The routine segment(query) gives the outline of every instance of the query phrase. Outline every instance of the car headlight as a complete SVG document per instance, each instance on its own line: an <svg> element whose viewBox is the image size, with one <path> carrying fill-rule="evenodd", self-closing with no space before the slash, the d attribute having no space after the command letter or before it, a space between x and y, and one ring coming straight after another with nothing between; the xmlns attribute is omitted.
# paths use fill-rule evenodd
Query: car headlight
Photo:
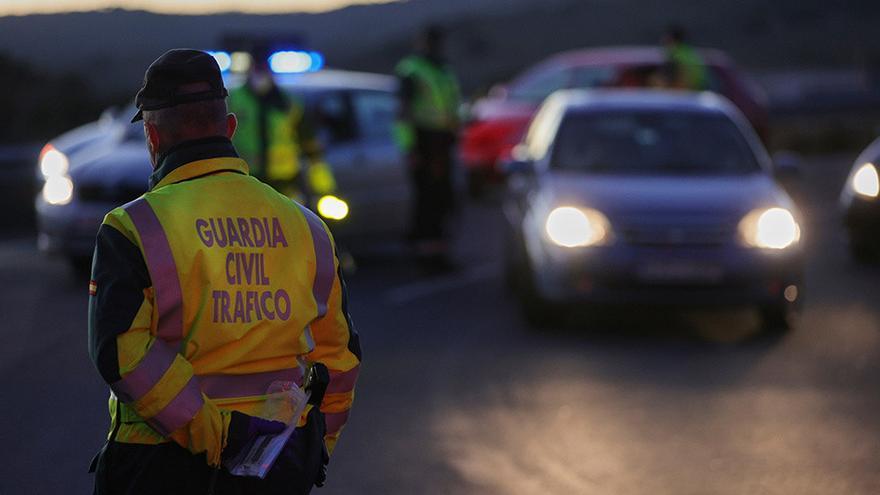
<svg viewBox="0 0 880 495"><path fill-rule="evenodd" d="M54 175L47 178L42 190L42 196L47 203L54 205L64 205L70 203L73 195L74 186L72 180L67 175Z"/></svg>
<svg viewBox="0 0 880 495"><path fill-rule="evenodd" d="M771 249L784 249L799 242L801 234L800 227L790 211L780 207L754 210L741 221L739 227L743 242L752 247Z"/></svg>
<svg viewBox="0 0 880 495"><path fill-rule="evenodd" d="M545 223L545 231L550 240L557 245L570 248L601 245L607 243L610 235L610 225L607 218L599 211L587 208L578 208L565 206L556 208L549 214Z"/></svg>
<svg viewBox="0 0 880 495"><path fill-rule="evenodd" d="M55 176L64 176L68 173L69 163L67 156L49 143L41 150L39 165L42 175L47 178Z"/></svg>
<svg viewBox="0 0 880 495"><path fill-rule="evenodd" d="M876 166L872 163L865 163L859 168L853 176L852 183L852 187L855 193L870 198L877 198L880 193L880 178Z"/></svg>
<svg viewBox="0 0 880 495"><path fill-rule="evenodd" d="M341 220L348 216L349 210L348 204L343 200L337 197L330 195L325 195L318 200L317 205L318 213L323 217L335 220Z"/></svg>

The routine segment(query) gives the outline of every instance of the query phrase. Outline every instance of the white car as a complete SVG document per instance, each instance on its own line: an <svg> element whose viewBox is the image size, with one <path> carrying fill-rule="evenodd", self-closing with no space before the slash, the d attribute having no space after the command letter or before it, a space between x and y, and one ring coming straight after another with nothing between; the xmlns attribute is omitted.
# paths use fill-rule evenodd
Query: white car
<svg viewBox="0 0 880 495"><path fill-rule="evenodd" d="M303 101L307 112L315 118L325 147L324 157L331 166L338 185L337 200L311 205L322 214L339 242L350 248L366 244L376 239L402 239L408 226L411 194L405 164L392 139L392 125L397 114L396 81L393 77L376 74L326 70L305 74L279 75L277 81L282 89ZM38 227L38 244L42 251L65 255L80 269L86 269L94 246L94 237L104 215L113 208L134 199L146 191L151 168L141 125L128 123L130 112L119 112L119 118L105 116L100 123L93 123L61 136L47 144L40 156L39 173L43 183L36 200ZM242 83L241 77L229 76L226 84L230 88Z"/></svg>

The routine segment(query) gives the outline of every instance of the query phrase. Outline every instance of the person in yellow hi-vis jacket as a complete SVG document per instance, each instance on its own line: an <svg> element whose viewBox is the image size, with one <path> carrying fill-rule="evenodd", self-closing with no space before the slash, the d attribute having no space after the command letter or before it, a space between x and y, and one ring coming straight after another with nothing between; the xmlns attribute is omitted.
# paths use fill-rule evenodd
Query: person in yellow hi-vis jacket
<svg viewBox="0 0 880 495"><path fill-rule="evenodd" d="M302 103L284 94L276 84L268 62L269 50L260 48L253 51L251 67L245 83L229 92L228 105L231 112L235 113L238 119L238 130L233 138L233 142L239 154L250 166L252 175L269 184L284 194L301 201L314 196L318 197L335 192L336 184L331 168L323 158L322 149L313 124L307 117ZM307 159L307 166L303 166L302 155Z"/></svg>
<svg viewBox="0 0 880 495"><path fill-rule="evenodd" d="M107 214L97 236L89 292L89 350L92 361L111 390L109 440L93 462L96 493L200 493L307 493L325 480L327 464L351 409L361 358L360 342L347 312L346 293L331 234L316 215L252 176L231 142L237 119L226 110L226 91L216 61L203 51L179 49L166 52L150 66L136 98L138 112L132 122L143 119L148 150L154 167L147 194ZM279 432L285 425L265 415L267 395L277 385L302 386L303 376L320 362L329 369L329 383L319 405L306 407L293 436L265 479L232 476L224 466L259 434Z"/></svg>
<svg viewBox="0 0 880 495"><path fill-rule="evenodd" d="M460 91L456 77L444 58L444 31L436 26L429 26L421 35L417 52L406 57L397 64L396 73L400 82L399 96L400 104L399 116L394 128L394 135L398 146L408 159L415 200L410 237L419 261L431 271L444 271L454 268L449 257L450 247L449 223L455 207L453 180L453 152L459 126Z"/></svg>
<svg viewBox="0 0 880 495"><path fill-rule="evenodd" d="M711 89L711 74L699 52L692 46L688 42L685 29L679 25L671 25L667 29L662 40L666 51L667 63L665 69L668 74L668 85L673 88L694 91L702 91Z"/></svg>

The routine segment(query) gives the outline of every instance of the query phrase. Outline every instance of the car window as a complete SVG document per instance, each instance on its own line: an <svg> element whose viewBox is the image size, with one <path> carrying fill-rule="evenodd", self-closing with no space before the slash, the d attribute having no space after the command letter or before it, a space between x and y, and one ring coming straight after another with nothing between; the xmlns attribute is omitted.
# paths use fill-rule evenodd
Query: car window
<svg viewBox="0 0 880 495"><path fill-rule="evenodd" d="M654 87L664 88L668 86L670 80L674 79L674 67L668 63L664 64L649 63L629 65L614 70L610 67L602 68L590 68L591 72L580 74L581 68L575 71L573 87L590 87L609 86L629 88ZM715 92L728 96L731 92L725 72L717 66L707 65L708 80L706 89Z"/></svg>
<svg viewBox="0 0 880 495"><path fill-rule="evenodd" d="M723 95L735 103L740 103L745 99L750 99L749 92L746 79L739 75L722 66L708 66L709 72L709 88L710 90Z"/></svg>
<svg viewBox="0 0 880 495"><path fill-rule="evenodd" d="M718 66L707 66L708 80L708 90L724 95L729 98L736 93L736 91L726 72Z"/></svg>
<svg viewBox="0 0 880 495"><path fill-rule="evenodd" d="M571 83L571 87L578 88L595 88L609 85L614 79L617 71L612 67L604 66L596 67L579 67L573 71Z"/></svg>
<svg viewBox="0 0 880 495"><path fill-rule="evenodd" d="M353 141L356 135L356 126L346 92L340 91L327 91L312 94L307 97L307 107L306 118L311 119L311 125L315 127L318 138L326 145L338 144Z"/></svg>
<svg viewBox="0 0 880 495"><path fill-rule="evenodd" d="M525 77L514 84L509 91L510 98L516 100L539 102L555 91L567 87L570 81L571 72L567 69L557 69L543 71Z"/></svg>
<svg viewBox="0 0 880 495"><path fill-rule="evenodd" d="M397 99L392 93L380 91L356 91L352 95L355 119L358 131L364 140L373 141L391 142L393 125L397 112Z"/></svg>
<svg viewBox="0 0 880 495"><path fill-rule="evenodd" d="M723 114L701 113L690 111L616 110L570 113L563 118L554 144L551 164L552 168L606 174L641 174L664 175L699 174L743 174L761 170L751 148L735 123Z"/></svg>
<svg viewBox="0 0 880 495"><path fill-rule="evenodd" d="M630 65L621 69L613 85L619 87L631 88L646 87L665 87L673 76L669 73L670 67L666 65L650 64L639 64L637 65Z"/></svg>

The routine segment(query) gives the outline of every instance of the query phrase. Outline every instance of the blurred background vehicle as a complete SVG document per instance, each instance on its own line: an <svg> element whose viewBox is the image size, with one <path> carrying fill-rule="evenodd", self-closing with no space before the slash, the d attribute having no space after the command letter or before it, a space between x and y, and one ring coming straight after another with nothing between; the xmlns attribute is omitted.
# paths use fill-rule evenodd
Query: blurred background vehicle
<svg viewBox="0 0 880 495"><path fill-rule="evenodd" d="M845 225L848 233L850 250L854 258L859 261L867 261L876 260L880 255L880 180L878 180L878 164L880 164L880 137L867 147L856 159L842 191L840 199Z"/></svg>
<svg viewBox="0 0 880 495"><path fill-rule="evenodd" d="M392 139L392 126L397 110L395 95L396 82L393 77L367 73L324 70L305 74L277 74L277 82L283 90L301 99L317 124L319 136L325 147L325 158L331 165L338 187L336 195L316 198L311 206L331 225L338 240L352 250L378 239L399 239L403 237L409 218L410 190L403 161ZM99 122L87 124L54 139L44 147L39 160L39 173L43 181L36 202L39 247L44 252L62 254L81 270L86 270L94 245L94 236L104 214L114 207L134 199L146 191L151 168L145 148L142 125L128 123L133 110L108 111ZM242 83L242 76L230 75L226 83L231 89Z"/></svg>
<svg viewBox="0 0 880 495"><path fill-rule="evenodd" d="M531 322L546 325L564 315L566 303L701 305L758 305L767 330L787 330L791 313L801 296L803 263L799 214L790 198L774 180L771 161L759 139L740 112L724 98L710 93L643 90L562 90L549 97L538 112L523 143L515 149L513 161L509 162L511 192L504 209L510 227L506 263L507 275L522 300L525 315Z"/></svg>
<svg viewBox="0 0 880 495"><path fill-rule="evenodd" d="M656 79L666 70L665 66L669 62L666 50L658 46L591 48L560 53L526 70L507 84L493 86L487 96L476 101L469 110L469 121L463 132L460 148L462 164L467 170L469 190L476 195L480 195L486 183L501 178L497 165L510 156L510 151L521 139L532 117L544 98L556 90L571 88L648 87L657 83ZM701 49L699 53L709 73L709 89L725 96L736 105L764 140L768 138L768 120L765 99L761 91L740 72L729 57L719 50Z"/></svg>

